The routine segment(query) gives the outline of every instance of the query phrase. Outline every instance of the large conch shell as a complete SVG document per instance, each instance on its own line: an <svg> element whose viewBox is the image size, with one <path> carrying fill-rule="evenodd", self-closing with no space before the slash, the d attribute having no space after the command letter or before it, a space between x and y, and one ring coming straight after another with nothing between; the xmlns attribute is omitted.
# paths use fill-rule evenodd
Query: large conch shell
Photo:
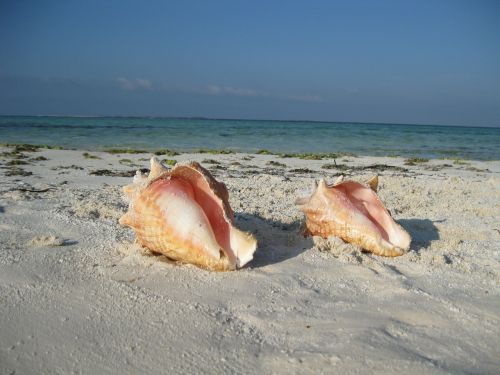
<svg viewBox="0 0 500 375"><path fill-rule="evenodd" d="M138 171L132 184L124 187L124 192L130 203L128 211L118 222L134 229L138 243L154 252L161 253L171 259L185 263L191 263L203 268L220 271L233 270L241 267L251 260L257 245L256 239L251 234L240 231L233 226L234 215L228 201L228 192L224 184L215 180L207 170L195 162L176 166L172 169L168 169L159 162L157 158L152 157L149 177Z"/></svg>
<svg viewBox="0 0 500 375"><path fill-rule="evenodd" d="M297 199L296 203L306 216L306 235L320 236L324 238L331 236L337 236L348 242L353 243L368 251L378 255L392 257L404 254L410 247L411 237L400 225L395 222L376 194L379 179L375 176L365 184L353 181L342 181L342 177L330 186L323 180L321 180L310 197Z"/></svg>

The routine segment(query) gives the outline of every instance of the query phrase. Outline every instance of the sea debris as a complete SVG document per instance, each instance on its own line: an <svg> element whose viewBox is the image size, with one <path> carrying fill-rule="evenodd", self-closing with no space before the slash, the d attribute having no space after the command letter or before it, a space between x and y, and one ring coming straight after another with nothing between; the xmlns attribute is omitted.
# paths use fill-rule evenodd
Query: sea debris
<svg viewBox="0 0 500 375"><path fill-rule="evenodd" d="M64 239L60 237L50 234L52 235L47 235L37 236L31 239L28 243L28 244L32 246L38 247L51 246L49 247L63 246L65 243Z"/></svg>
<svg viewBox="0 0 500 375"><path fill-rule="evenodd" d="M102 158L96 155L91 154L87 152L85 152L81 155L86 159L100 159Z"/></svg>
<svg viewBox="0 0 500 375"><path fill-rule="evenodd" d="M101 176L120 177L132 177L136 175L136 171L134 170L123 171L119 170L98 169L90 172L89 171L89 175ZM149 170L145 169L140 171L144 172L143 173L148 171Z"/></svg>

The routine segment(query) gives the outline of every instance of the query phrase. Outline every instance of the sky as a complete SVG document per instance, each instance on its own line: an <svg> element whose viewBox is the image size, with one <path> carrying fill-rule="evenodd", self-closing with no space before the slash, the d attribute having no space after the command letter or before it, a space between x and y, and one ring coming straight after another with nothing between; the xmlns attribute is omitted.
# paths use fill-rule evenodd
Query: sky
<svg viewBox="0 0 500 375"><path fill-rule="evenodd" d="M500 126L500 1L471 0L407 1L395 0L307 1L239 0L217 1L137 1L125 0L47 1L3 0L0 4L0 115L160 116L432 124L482 126Z"/></svg>

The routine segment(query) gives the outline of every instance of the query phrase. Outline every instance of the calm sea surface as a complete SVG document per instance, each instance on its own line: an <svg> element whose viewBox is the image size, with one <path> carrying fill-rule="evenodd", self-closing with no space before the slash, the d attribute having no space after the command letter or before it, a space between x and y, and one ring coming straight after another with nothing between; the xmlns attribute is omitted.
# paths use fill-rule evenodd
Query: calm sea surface
<svg viewBox="0 0 500 375"><path fill-rule="evenodd" d="M0 117L0 142L58 145L69 148L96 150L112 147L127 147L151 150L162 148L169 148L181 151L195 150L200 148L229 149L236 151L250 152L265 149L275 152L349 152L361 155L398 155L406 157L412 156L434 158L444 157L451 158L466 158L484 160L500 160L500 128L490 128L385 124L267 121L199 119L103 117Z"/></svg>

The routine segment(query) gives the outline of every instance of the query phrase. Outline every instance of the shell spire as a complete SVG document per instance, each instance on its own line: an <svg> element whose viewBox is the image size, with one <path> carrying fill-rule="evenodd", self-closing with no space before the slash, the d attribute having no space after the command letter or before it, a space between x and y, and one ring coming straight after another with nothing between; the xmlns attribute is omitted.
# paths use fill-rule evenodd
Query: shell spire
<svg viewBox="0 0 500 375"><path fill-rule="evenodd" d="M150 174L146 176L139 172L134 178L133 184L124 187L124 192L130 203L128 211L120 220L120 224L134 228L138 242L152 251L164 254L171 259L186 263L191 263L206 269L222 271L231 270L242 267L252 259L257 243L253 235L239 230L234 225L234 215L228 201L229 195L225 184L217 181L209 172L196 162L181 164L169 169L160 163L154 156L151 160Z"/></svg>
<svg viewBox="0 0 500 375"><path fill-rule="evenodd" d="M378 176L376 175L372 177L367 181L367 185L375 192L377 192L378 188Z"/></svg>

